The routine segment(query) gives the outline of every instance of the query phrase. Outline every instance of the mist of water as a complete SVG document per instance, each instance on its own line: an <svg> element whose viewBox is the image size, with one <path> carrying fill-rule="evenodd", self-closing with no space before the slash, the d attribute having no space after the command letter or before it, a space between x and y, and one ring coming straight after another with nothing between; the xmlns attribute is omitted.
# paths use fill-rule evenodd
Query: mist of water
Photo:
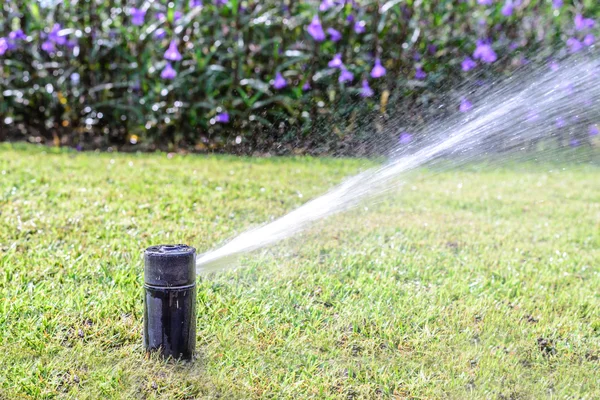
<svg viewBox="0 0 600 400"><path fill-rule="evenodd" d="M458 161L466 161L478 156L506 151L526 151L539 142L546 141L554 145L553 149L572 146L589 146L595 132L593 123L600 121L600 60L579 59L566 62L557 70L552 70L545 66L520 72L469 95L474 107L466 113L457 112L454 116L438 121L431 121L425 126L420 128L416 136L423 138L408 146L404 144L397 147L387 163L349 178L323 195L310 201L286 215L270 223L244 232L219 248L199 256L196 263L200 274L221 270L231 265L238 255L270 245L303 231L313 223L326 217L349 209L364 201L397 188L402 182L408 172L433 161L451 158Z"/></svg>

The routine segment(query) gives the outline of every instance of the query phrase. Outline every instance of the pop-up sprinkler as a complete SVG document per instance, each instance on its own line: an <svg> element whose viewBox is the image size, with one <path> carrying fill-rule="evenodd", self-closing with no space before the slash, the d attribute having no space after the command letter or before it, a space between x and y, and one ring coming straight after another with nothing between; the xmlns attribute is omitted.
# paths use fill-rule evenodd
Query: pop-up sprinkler
<svg viewBox="0 0 600 400"><path fill-rule="evenodd" d="M178 244L153 246L146 249L144 257L144 347L146 351L160 351L165 358L170 357L177 359L192 359L195 351L196 331L196 254L195 248L185 245Z"/></svg>

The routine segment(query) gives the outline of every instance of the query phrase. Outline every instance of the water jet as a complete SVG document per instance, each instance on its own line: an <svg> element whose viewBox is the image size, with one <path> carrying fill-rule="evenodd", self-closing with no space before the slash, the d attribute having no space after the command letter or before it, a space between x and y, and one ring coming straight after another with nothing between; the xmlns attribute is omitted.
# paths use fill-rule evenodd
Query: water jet
<svg viewBox="0 0 600 400"><path fill-rule="evenodd" d="M398 146L393 148L387 162L348 178L324 194L309 201L279 218L241 233L214 250L201 254L197 259L198 273L205 274L223 270L235 264L238 256L276 243L302 232L314 223L332 215L353 209L366 200L372 201L400 187L405 183L408 173L424 166L432 166L439 162L454 166L466 165L471 160L495 154L518 154L528 158L536 158L526 152L548 146L541 150L551 157L560 150L577 147L586 142L591 149L591 137L598 134L596 124L600 117L596 104L600 104L600 86L597 81L600 74L600 59L573 58L565 61L559 70L544 68L527 68L514 72L504 79L490 82L470 95L469 105L459 112L415 128L419 140L406 139L406 134L400 134ZM569 129L564 128L569 120Z"/></svg>
<svg viewBox="0 0 600 400"><path fill-rule="evenodd" d="M196 337L196 248L181 244L176 245L161 245L148 247L145 251L144 258L144 322L143 341L146 352L158 351L165 358L189 360L193 358L195 349Z"/></svg>

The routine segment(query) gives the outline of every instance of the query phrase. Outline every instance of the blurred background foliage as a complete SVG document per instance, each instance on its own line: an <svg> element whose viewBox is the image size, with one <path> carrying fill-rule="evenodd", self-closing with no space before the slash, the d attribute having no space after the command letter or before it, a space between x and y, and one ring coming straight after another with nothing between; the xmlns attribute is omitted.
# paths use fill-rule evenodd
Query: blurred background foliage
<svg viewBox="0 0 600 400"><path fill-rule="evenodd" d="M380 134L391 138L423 121L441 95L457 102L446 107L447 112L456 112L465 93L451 93L463 80L503 75L533 60L550 64L571 52L585 51L594 44L600 5L596 0L402 0L374 1L222 0L192 1L23 0L2 2L0 22L0 140L19 139L85 149L220 151L239 153L362 153L365 139ZM385 129L391 120L397 129Z"/></svg>

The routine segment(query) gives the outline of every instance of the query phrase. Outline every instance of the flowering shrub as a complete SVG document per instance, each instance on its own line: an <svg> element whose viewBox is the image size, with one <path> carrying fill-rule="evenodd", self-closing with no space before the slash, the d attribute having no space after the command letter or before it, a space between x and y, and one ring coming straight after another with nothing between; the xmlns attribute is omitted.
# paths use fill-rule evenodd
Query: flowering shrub
<svg viewBox="0 0 600 400"><path fill-rule="evenodd" d="M534 55L541 58L560 57L553 49L564 48L563 52L580 52L596 43L597 17L600 7L596 0L564 4L562 0L477 0L385 1L323 0L319 2L256 0L177 1L173 2L92 0L88 1L26 0L2 2L0 25L0 135L24 135L32 140L53 140L58 144L92 147L114 145L147 149L157 147L229 148L241 143L248 149L258 146L276 147L286 143L313 145L324 141L346 143L357 131L357 121L376 121L395 105L426 104L437 96L442 85L468 77L482 68L497 74L505 73ZM456 99L455 110L468 111L473 105L462 95Z"/></svg>

